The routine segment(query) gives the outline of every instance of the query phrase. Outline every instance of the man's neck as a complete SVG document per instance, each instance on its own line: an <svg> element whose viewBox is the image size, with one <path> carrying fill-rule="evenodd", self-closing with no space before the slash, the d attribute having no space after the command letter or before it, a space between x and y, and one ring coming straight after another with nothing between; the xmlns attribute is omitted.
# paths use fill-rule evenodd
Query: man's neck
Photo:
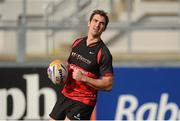
<svg viewBox="0 0 180 121"><path fill-rule="evenodd" d="M97 42L101 40L100 37L96 37L88 36L87 41L87 46L93 43Z"/></svg>

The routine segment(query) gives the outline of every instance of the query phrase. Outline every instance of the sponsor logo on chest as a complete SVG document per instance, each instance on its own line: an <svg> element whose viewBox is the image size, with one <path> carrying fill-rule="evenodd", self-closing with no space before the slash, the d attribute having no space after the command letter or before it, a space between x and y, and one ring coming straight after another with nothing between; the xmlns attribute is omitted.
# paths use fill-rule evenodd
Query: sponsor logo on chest
<svg viewBox="0 0 180 121"><path fill-rule="evenodd" d="M86 58L81 55L74 52L73 53L72 51L71 56L77 60L79 60L89 65L93 62L92 61ZM94 52L93 54L95 54Z"/></svg>

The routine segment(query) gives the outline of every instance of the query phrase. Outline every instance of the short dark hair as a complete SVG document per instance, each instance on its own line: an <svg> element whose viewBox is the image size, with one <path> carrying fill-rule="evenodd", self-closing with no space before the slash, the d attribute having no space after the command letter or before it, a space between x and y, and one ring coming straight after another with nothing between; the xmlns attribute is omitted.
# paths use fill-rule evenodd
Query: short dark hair
<svg viewBox="0 0 180 121"><path fill-rule="evenodd" d="M89 21L91 22L92 18L93 20L94 15L98 14L104 17L105 19L105 30L109 22L109 19L107 15L107 14L108 13L103 10L94 10L90 17Z"/></svg>

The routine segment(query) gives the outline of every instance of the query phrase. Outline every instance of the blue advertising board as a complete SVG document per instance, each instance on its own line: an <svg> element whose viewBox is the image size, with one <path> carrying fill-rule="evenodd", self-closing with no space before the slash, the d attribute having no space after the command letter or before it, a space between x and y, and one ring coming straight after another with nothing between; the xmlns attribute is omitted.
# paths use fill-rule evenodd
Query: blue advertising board
<svg viewBox="0 0 180 121"><path fill-rule="evenodd" d="M134 67L130 68L114 68L115 76L112 92L100 92L98 96L98 100L96 110L96 119L101 120L105 119L106 120L180 120L180 68L170 67L146 67L140 68Z"/></svg>

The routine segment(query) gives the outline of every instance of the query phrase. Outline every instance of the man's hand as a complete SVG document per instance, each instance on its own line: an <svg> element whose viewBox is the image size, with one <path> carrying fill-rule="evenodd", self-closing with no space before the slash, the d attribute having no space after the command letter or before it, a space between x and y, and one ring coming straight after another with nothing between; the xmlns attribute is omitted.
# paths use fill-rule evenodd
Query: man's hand
<svg viewBox="0 0 180 121"><path fill-rule="evenodd" d="M73 73L72 74L73 79L77 80L78 81L84 81L82 80L83 76L82 72L78 69L74 69Z"/></svg>

